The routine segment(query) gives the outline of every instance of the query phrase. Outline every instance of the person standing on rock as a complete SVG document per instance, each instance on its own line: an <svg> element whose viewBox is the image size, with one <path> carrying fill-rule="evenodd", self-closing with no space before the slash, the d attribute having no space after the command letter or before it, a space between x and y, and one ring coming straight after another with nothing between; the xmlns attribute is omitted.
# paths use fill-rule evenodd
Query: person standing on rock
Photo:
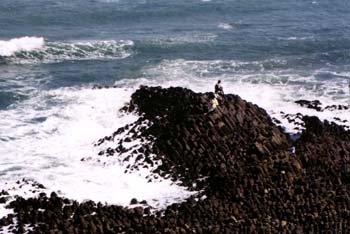
<svg viewBox="0 0 350 234"><path fill-rule="evenodd" d="M221 80L218 80L215 86L215 94L217 94L219 96L223 96L224 94L223 89L221 85Z"/></svg>
<svg viewBox="0 0 350 234"><path fill-rule="evenodd" d="M220 103L222 102L224 98L224 94L223 89L221 85L221 80L218 80L215 86L215 94L216 98L220 101Z"/></svg>

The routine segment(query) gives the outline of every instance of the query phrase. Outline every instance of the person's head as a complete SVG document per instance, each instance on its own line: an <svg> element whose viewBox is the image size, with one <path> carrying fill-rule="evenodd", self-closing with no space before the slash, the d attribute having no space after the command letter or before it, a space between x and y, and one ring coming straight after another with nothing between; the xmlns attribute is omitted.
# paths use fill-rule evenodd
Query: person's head
<svg viewBox="0 0 350 234"><path fill-rule="evenodd" d="M217 83L220 84L221 82L221 80L218 80Z"/></svg>

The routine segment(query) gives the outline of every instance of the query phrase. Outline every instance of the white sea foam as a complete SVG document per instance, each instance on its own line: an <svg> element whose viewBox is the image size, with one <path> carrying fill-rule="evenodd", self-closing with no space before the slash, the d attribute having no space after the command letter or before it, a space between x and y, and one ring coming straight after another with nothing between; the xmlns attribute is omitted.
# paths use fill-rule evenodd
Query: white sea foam
<svg viewBox="0 0 350 234"><path fill-rule="evenodd" d="M303 41L308 40L313 41L315 38L312 36L296 37L298 36L293 36L289 37L281 37L277 38L280 40L295 41Z"/></svg>
<svg viewBox="0 0 350 234"><path fill-rule="evenodd" d="M0 41L0 56L11 56L18 52L27 51L25 52L31 51L42 48L44 45L44 38L42 37L31 37L25 36L27 37L15 38L7 41L3 40Z"/></svg>
<svg viewBox="0 0 350 234"><path fill-rule="evenodd" d="M17 230L18 220L15 216L13 219L13 224L12 224L5 226L1 227L0 232L0 234L6 234L19 233L21 232ZM30 224L25 224L23 225L24 233L28 233L34 229Z"/></svg>
<svg viewBox="0 0 350 234"><path fill-rule="evenodd" d="M324 106L336 104L350 105L350 91L348 87L348 74L344 73L337 73L338 77L331 80L323 81L316 78L317 74L324 71L318 71L306 76L302 76L291 71L277 72L266 72L263 68L258 72L250 74L246 72L245 68L248 67L256 69L262 64L270 61L252 62L230 61L215 60L211 61L166 60L155 67L147 68L144 73L148 77L153 77L153 79L144 79L142 83L152 85L161 85L165 87L174 86L181 86L189 88L198 92L203 92L212 91L217 79L221 79L226 93L238 94L243 98L267 110L270 115L282 121L287 132L293 133L297 132L294 125L288 123L280 112L287 114L295 114L300 113L304 115L313 115L317 116L322 120L329 120L343 125L350 126L350 110L345 110L333 111L327 110L320 112L302 107L293 102L299 99L314 100L320 100ZM334 119L348 120L348 123L342 123ZM272 61L275 63L283 63L283 61Z"/></svg>
<svg viewBox="0 0 350 234"><path fill-rule="evenodd" d="M229 30L233 28L232 24L228 23L219 23L218 27L222 29Z"/></svg>
<svg viewBox="0 0 350 234"><path fill-rule="evenodd" d="M112 40L108 40L104 41L98 41L76 42L67 43L65 42L57 42L47 43L47 46L42 50L44 61L51 61L70 60L93 59L104 59L121 58L125 58L131 55L130 47L134 46L134 42L129 40L122 40L118 41Z"/></svg>
<svg viewBox="0 0 350 234"><path fill-rule="evenodd" d="M0 149L1 160L0 167L1 188L6 188L5 182L10 185L23 178L29 178L45 185L49 191L56 191L69 198L81 201L88 199L115 204L128 205L131 199L135 197L139 200L147 200L148 204L156 208L162 208L171 203L182 200L192 194L183 187L177 185L166 179L149 183L146 178L148 171L143 170L124 175L125 165L120 164L118 158L109 157L107 161L99 161L97 154L99 149L93 146L98 139L112 133L118 128L136 120L137 116L120 114L118 110L129 99L133 89L121 88L96 90L88 89L62 89L38 93L36 96L19 104L16 108L1 111L0 130L1 134ZM82 158L93 158L97 160L81 161ZM52 105L53 101L56 105Z"/></svg>
<svg viewBox="0 0 350 234"><path fill-rule="evenodd" d="M17 225L18 221L16 217L13 220L13 224L8 225L1 228L2 229L1 234L7 234L16 233L15 229L16 231L17 229Z"/></svg>
<svg viewBox="0 0 350 234"><path fill-rule="evenodd" d="M157 45L164 46L179 45L191 43L206 43L214 41L217 37L217 35L212 33L211 33L210 33L190 32L192 33L186 33L177 35L173 35L170 37L162 37L157 39L153 39L149 42L154 43Z"/></svg>
<svg viewBox="0 0 350 234"><path fill-rule="evenodd" d="M3 217L9 215L7 214L11 214L13 213L13 209L9 209L5 208L5 205L4 204L0 204L0 219Z"/></svg>
<svg viewBox="0 0 350 234"><path fill-rule="evenodd" d="M116 82L117 86L123 88L94 90L88 89L61 89L41 92L9 109L0 111L0 145L0 176L2 183L14 184L17 179L30 178L45 185L49 191L58 191L69 198L81 200L88 199L117 204L128 205L131 198L144 199L151 205L157 208L161 208L173 202L182 200L192 193L168 180L148 182L145 177L151 172L142 170L128 174L124 173L125 167L117 157L96 157L101 148L92 146L99 138L110 135L118 128L136 120L138 116L121 114L117 111L130 97L133 91L140 85L180 86L189 88L197 92L212 92L217 79L221 79L226 93L233 93L266 109L272 116L280 120L289 132L295 131L294 126L285 120L282 113L312 115L333 121L335 117L349 121L349 110L329 111L319 112L298 106L294 101L298 99L319 100L325 105L340 104L350 104L350 92L344 88L346 73L339 74L330 82L317 78L317 74L324 71L317 71L306 76L295 74L291 71L277 72L259 70L261 62L221 61L223 60L208 61L165 60L156 66L143 68L144 77L137 79L127 79ZM252 66L259 71L251 74L245 71ZM80 161L84 157L92 160ZM11 196L17 193L15 189Z"/></svg>
<svg viewBox="0 0 350 234"><path fill-rule="evenodd" d="M4 56L7 62L19 64L38 63L48 63L57 62L65 60L75 60L98 59L122 59L130 56L132 52L131 48L134 44L133 41L127 40L123 40L85 41L63 42L52 42L48 41L44 42L44 38L40 37L22 37L24 38L13 39L6 41L0 41L0 56Z"/></svg>

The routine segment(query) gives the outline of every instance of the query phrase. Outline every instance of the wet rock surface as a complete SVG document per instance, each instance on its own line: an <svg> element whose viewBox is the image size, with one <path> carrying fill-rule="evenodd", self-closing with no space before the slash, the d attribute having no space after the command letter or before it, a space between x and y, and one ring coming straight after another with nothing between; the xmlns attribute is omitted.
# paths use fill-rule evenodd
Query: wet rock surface
<svg viewBox="0 0 350 234"><path fill-rule="evenodd" d="M122 111L139 113L140 117L135 123L116 130L113 135L102 138L96 143L97 147L107 141L116 144L98 153L102 157L119 157L130 165L130 171L146 166L153 169L154 176L162 178L169 177L198 192L183 203L170 205L165 210L155 212L148 206L146 201L138 202L136 198L130 198L133 208L126 208L121 206L96 204L92 201L81 203L62 198L53 193L49 196L42 194L37 198L24 199L18 198L7 205L16 212L0 220L0 228L13 224L13 233L23 233L25 229L30 233L289 233L350 232L350 202L349 198L350 168L350 133L334 123L322 122L315 117L301 116L305 128L297 142L292 142L282 129L276 126L264 110L253 104L242 100L239 96L228 94L213 112L207 113L207 103L210 93L201 94L182 88L142 87L132 95L131 101ZM146 144L129 146L135 140ZM287 151L293 144L295 148L295 154ZM6 190L0 196L6 196Z"/></svg>
<svg viewBox="0 0 350 234"><path fill-rule="evenodd" d="M322 103L318 100L308 101L310 100L298 100L294 102L298 104L301 106L306 107L310 109L314 109L318 111L322 111L322 106L321 108Z"/></svg>
<svg viewBox="0 0 350 234"><path fill-rule="evenodd" d="M348 110L350 107L349 105L338 105L332 104L334 105L329 105L322 107L322 103L318 100L311 100L313 101L307 100L302 100L304 99L295 101L296 104L298 104L303 107L316 110L321 112L327 110L331 111L340 110Z"/></svg>

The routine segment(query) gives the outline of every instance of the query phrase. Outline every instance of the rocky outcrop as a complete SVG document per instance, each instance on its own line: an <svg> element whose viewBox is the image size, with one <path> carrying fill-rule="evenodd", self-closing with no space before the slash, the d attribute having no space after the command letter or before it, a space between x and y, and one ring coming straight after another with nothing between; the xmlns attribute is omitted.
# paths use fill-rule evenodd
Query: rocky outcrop
<svg viewBox="0 0 350 234"><path fill-rule="evenodd" d="M305 128L300 138L294 144L281 129L276 126L264 110L253 104L242 100L239 96L230 94L225 96L218 107L212 112L207 112L207 102L211 93L195 93L188 89L178 88L142 87L132 95L130 103L121 110L125 112L136 112L141 116L135 123L116 130L111 136L107 136L99 140L96 145L101 145L108 140L116 145L101 151L99 155L103 157L118 157L125 162L129 162L130 170L146 166L152 168L154 174L163 177L169 177L198 192L183 203L171 205L163 211L154 212L145 204L129 209L118 206L107 206L93 202L79 203L58 197L54 192L49 198L43 194L35 199L18 199L8 205L16 211L17 224L15 231L21 233L25 224L32 224L32 233L236 233L317 233L322 231L341 232L349 232L350 203L348 199L349 183L350 132L332 123L322 122L315 117L303 117ZM0 227L13 222L13 216L8 216L0 221ZM125 142L139 141L145 143L126 149ZM293 143L296 149L294 154L287 150ZM137 200L131 202L137 206Z"/></svg>
<svg viewBox="0 0 350 234"><path fill-rule="evenodd" d="M207 104L210 94L197 94L189 90L178 88L163 89L159 87L143 87L132 95L132 101L128 109L131 111L135 109L142 114L141 118L149 120L153 124L142 134L154 136L155 140L152 150L162 161L162 165L156 171L163 175L162 172L169 173L176 179L180 179L185 185L190 186L194 182L199 183L204 178L224 178L237 172L237 168L243 168L239 165L233 165L252 156L260 161L267 160L273 155L277 157L287 157L287 149L290 143L287 137L279 128L272 124L271 120L264 110L251 103L246 102L236 95L226 95L224 100L215 111L208 113Z"/></svg>
<svg viewBox="0 0 350 234"><path fill-rule="evenodd" d="M331 111L338 110L347 110L350 108L349 105L338 105L332 104L334 105L328 105L324 107L322 107L322 103L318 100L308 101L310 100L302 100L304 99L295 101L295 103L301 105L299 106L305 107L311 109L313 109L317 111L322 111L327 110Z"/></svg>

